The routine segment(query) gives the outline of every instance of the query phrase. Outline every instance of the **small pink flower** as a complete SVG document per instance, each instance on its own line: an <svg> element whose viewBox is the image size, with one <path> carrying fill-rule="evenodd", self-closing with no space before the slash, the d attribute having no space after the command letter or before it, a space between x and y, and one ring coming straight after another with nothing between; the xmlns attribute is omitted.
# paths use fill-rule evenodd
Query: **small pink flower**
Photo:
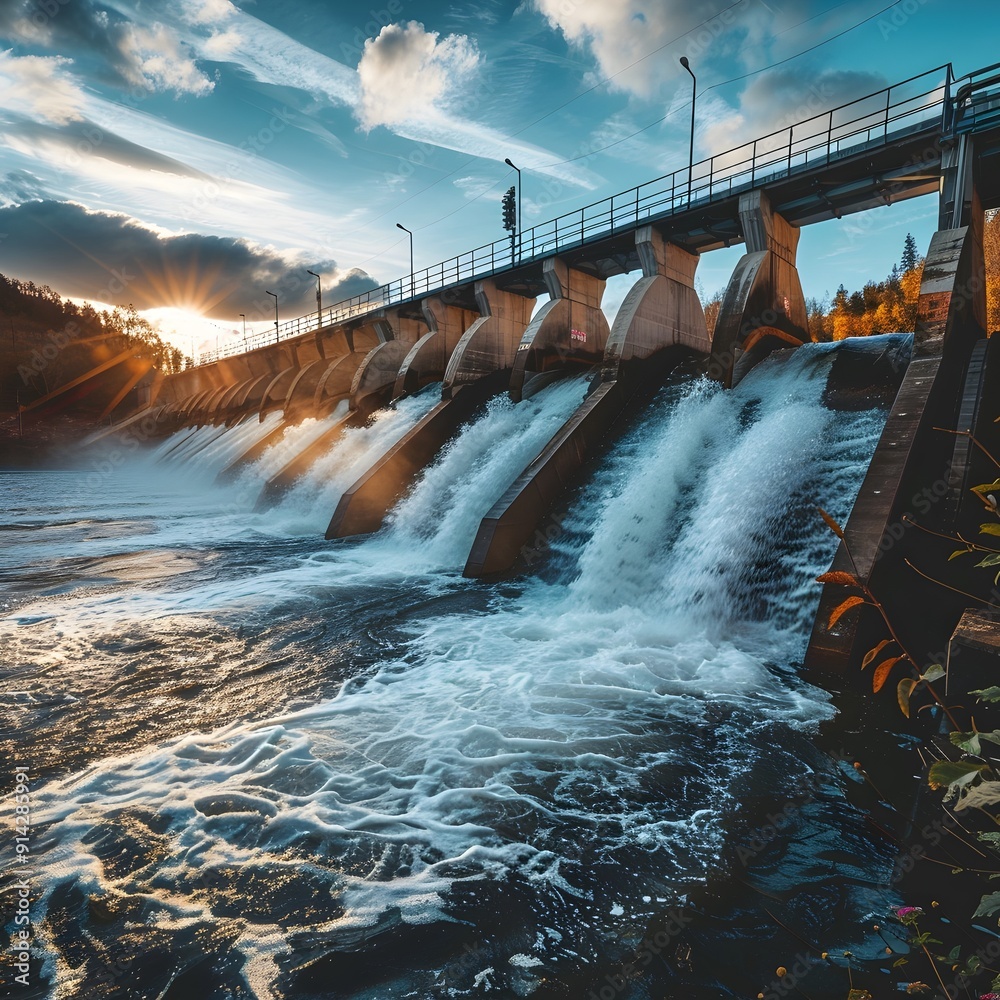
<svg viewBox="0 0 1000 1000"><path fill-rule="evenodd" d="M993 992L988 993L980 995L980 1000L1000 1000L1000 994Z"/></svg>

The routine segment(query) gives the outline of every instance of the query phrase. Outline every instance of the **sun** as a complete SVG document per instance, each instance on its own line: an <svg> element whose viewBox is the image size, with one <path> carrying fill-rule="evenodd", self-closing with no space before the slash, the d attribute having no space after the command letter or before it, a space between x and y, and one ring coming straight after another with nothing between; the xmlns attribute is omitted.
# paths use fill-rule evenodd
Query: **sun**
<svg viewBox="0 0 1000 1000"><path fill-rule="evenodd" d="M203 354L242 339L242 327L237 325L238 321L229 323L224 320L212 319L195 309L164 306L140 311L140 315L146 318L157 330L162 339L181 350L185 355L196 359Z"/></svg>

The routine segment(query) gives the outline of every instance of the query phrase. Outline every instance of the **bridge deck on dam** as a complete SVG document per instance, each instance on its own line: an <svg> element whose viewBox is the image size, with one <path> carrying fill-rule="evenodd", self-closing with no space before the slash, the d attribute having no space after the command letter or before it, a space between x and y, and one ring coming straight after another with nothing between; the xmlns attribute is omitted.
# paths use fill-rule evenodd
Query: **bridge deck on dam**
<svg viewBox="0 0 1000 1000"><path fill-rule="evenodd" d="M635 187L518 233L515 238L495 241L310 314L281 324L277 332L262 333L230 348L203 354L201 364L352 321L390 306L419 310L418 300L447 289L456 303L472 308L474 280L493 276L499 288L534 296L544 291L543 263L558 254L572 266L604 278L638 269L633 232L642 225L656 223L672 241L695 253L743 242L738 210L740 194L766 186L774 209L796 227L939 191L942 151L958 131L983 131L995 127L1000 111L1000 77L992 90L981 89L993 66L956 80L949 63Z"/></svg>

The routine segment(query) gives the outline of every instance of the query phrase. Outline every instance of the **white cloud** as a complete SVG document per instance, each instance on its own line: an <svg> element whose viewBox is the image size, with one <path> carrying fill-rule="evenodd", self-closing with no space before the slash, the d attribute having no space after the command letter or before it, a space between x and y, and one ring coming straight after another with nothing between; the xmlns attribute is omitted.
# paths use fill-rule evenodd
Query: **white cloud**
<svg viewBox="0 0 1000 1000"><path fill-rule="evenodd" d="M555 29L559 30L570 44L591 50L603 78L615 76L610 85L612 89L628 91L646 99L655 96L663 82L664 70L659 69L657 59L645 60L630 68L629 64L659 46L669 42L686 29L684 14L689 18L693 5L650 0L574 0L570 4L563 0L534 0L535 7ZM671 80L677 77L675 64L671 61L669 71Z"/></svg>
<svg viewBox="0 0 1000 1000"><path fill-rule="evenodd" d="M21 113L27 111L52 125L63 125L82 118L81 112L85 98L80 88L63 69L73 62L63 57L15 56L8 50L0 53L0 106Z"/></svg>
<svg viewBox="0 0 1000 1000"><path fill-rule="evenodd" d="M474 42L464 35L449 35L442 39L437 32L429 32L419 22L411 21L406 24L391 24L383 28L377 38L367 40L358 67L361 90L361 103L357 113L363 126L369 130L379 125L395 125L446 109L453 104L475 74L480 64L480 57Z"/></svg>
<svg viewBox="0 0 1000 1000"><path fill-rule="evenodd" d="M420 118L401 123L393 128L396 133L405 138L473 155L500 165L508 157L514 160L523 171L527 169L588 190L597 188L599 178L591 171L574 163L560 163L557 156L551 152L481 124L454 118L442 113L428 113Z"/></svg>
<svg viewBox="0 0 1000 1000"><path fill-rule="evenodd" d="M202 53L206 58L216 61L228 61L241 47L243 40L237 31L231 28L223 31L215 31L202 45Z"/></svg>
<svg viewBox="0 0 1000 1000"><path fill-rule="evenodd" d="M226 20L238 13L238 8L229 0L182 0L180 5L182 9L186 20L195 24L214 24Z"/></svg>
<svg viewBox="0 0 1000 1000"><path fill-rule="evenodd" d="M238 9L226 22L225 27L231 46L226 58L259 82L295 89L338 106L350 108L361 118L363 81L359 72L293 39L265 23ZM437 105L429 104L418 113L389 127L399 136L501 163L506 156L523 158L523 166L536 168L560 158L552 151L508 137L500 131L458 114L452 105L462 99L456 91L457 79L441 81L438 77L442 61L453 70L464 68L473 76L480 60L474 44L457 35L439 42L437 34L418 29L434 44L435 58L427 59L426 75L435 82L431 89L440 96ZM543 168L546 174L585 188L596 186L594 175L571 164ZM416 81L401 73L394 98L410 105L411 92L417 89ZM211 40L192 30L185 39L205 58L210 58ZM376 91L385 86L385 80L374 82ZM387 55L376 46L376 60ZM467 97L465 114L471 113ZM370 62L369 71L378 64ZM387 184L401 183L388 179Z"/></svg>
<svg viewBox="0 0 1000 1000"><path fill-rule="evenodd" d="M147 28L132 24L127 25L118 43L119 48L126 59L131 82L149 89L202 96L212 91L214 84L196 65L173 32L163 24L156 23Z"/></svg>

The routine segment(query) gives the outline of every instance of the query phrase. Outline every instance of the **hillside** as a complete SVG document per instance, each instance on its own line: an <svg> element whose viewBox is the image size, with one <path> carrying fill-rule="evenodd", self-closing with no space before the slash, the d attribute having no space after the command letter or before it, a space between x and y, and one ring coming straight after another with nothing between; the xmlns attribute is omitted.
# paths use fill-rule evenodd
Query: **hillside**
<svg viewBox="0 0 1000 1000"><path fill-rule="evenodd" d="M80 306L62 298L49 287L0 275L0 461L15 460L39 448L75 438L94 423L136 406L138 388L155 377L158 372L172 373L191 363L180 351L164 342L147 320L139 316L131 304L100 312L88 305Z"/></svg>

